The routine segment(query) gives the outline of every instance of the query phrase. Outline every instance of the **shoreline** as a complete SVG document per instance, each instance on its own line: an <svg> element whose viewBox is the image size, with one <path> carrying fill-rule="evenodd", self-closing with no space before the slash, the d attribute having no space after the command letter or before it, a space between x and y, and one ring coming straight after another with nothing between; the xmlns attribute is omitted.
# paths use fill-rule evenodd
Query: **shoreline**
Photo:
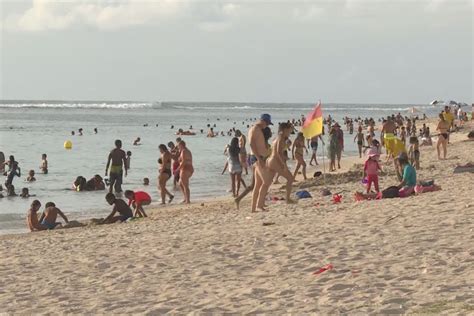
<svg viewBox="0 0 474 316"><path fill-rule="evenodd" d="M322 184L318 180L297 183L313 195L313 199L302 199L292 206L281 202L270 202L269 212L250 213L246 208L249 198L243 201L241 211L236 211L230 198L183 206L178 205L153 211L147 219L124 223L5 236L0 236L0 253L3 262L0 277L4 282L0 298L4 313L44 314L53 313L147 313L151 314L178 313L223 313L366 314L468 314L474 310L474 296L472 292L474 226L473 173L453 174L453 167L473 161L474 141L465 141L467 130L474 128L472 120L463 131L453 134L447 160L437 160L435 147L422 147L419 180L433 179L443 190L402 198L355 202L351 193L361 189L359 167L327 176L325 187L343 195L342 202L334 204L331 197L321 197ZM380 177L381 189L396 183L393 169L386 164L387 170ZM270 194L280 194L278 187Z"/></svg>

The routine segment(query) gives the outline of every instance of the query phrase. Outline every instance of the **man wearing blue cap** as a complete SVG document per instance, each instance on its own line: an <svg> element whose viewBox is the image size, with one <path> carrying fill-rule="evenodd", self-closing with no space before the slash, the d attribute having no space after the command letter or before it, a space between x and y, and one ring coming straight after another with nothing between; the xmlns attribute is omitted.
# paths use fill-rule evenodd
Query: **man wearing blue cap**
<svg viewBox="0 0 474 316"><path fill-rule="evenodd" d="M265 162L268 157L268 152L263 132L263 129L269 126L269 125L273 125L270 114L264 114L260 115L260 120L253 126L250 129L248 135L249 142L252 153L251 158L254 162L254 185L252 199L252 206L251 208L252 212L256 212L258 196L262 194L266 196L267 192L263 192L262 187L264 175L268 171Z"/></svg>

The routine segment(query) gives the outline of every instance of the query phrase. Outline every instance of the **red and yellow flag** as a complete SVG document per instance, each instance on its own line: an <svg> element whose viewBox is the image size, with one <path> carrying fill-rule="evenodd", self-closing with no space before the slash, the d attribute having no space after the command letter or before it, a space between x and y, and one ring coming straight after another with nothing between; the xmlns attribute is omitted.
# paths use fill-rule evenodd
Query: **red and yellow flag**
<svg viewBox="0 0 474 316"><path fill-rule="evenodd" d="M304 123L302 127L302 132L303 134L306 139L310 139L323 133L323 117L321 107L321 102L320 100L316 106L315 106L314 110L307 115Z"/></svg>

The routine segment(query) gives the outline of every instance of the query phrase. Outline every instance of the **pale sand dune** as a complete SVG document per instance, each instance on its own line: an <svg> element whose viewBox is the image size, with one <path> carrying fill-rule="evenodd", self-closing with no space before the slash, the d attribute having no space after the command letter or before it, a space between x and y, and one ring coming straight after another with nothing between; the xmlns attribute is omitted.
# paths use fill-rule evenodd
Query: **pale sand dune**
<svg viewBox="0 0 474 316"><path fill-rule="evenodd" d="M444 190L403 199L354 202L351 195L356 190L362 190L359 176L327 176L328 188L334 192L342 191L342 204L332 204L331 197L321 197L319 192L322 186L314 185L307 188L313 195L313 199L300 200L297 205L269 202L271 212L249 214L247 199L238 213L229 200L219 200L190 206L156 210L151 218L130 223L0 237L0 312L21 314L54 313L145 313L151 314L200 312L222 313L227 312L279 314L283 313L352 314L426 314L465 315L474 313L474 175L467 173L453 175L452 170L457 163L474 162L474 142L459 142L466 134L462 132L453 136L446 161L437 161L434 147L421 149L422 168L418 179L434 179ZM381 187L396 184L392 166L386 166L390 175L382 178ZM317 275L312 273L330 262L335 268ZM275 223L267 227L262 223Z"/></svg>

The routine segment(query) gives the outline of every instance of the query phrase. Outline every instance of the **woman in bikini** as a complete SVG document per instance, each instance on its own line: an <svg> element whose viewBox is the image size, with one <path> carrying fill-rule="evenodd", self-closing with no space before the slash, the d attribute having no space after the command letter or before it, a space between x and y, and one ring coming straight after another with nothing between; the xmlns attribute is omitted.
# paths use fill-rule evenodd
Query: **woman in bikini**
<svg viewBox="0 0 474 316"><path fill-rule="evenodd" d="M294 179L296 179L296 175L297 175L300 167L302 167L302 172L304 180L306 180L307 179L306 174L306 163L304 160L304 151L307 150L305 145L303 133L299 132L301 133L298 133L292 147L292 153L293 159L297 159L297 164L294 173Z"/></svg>
<svg viewBox="0 0 474 316"><path fill-rule="evenodd" d="M294 177L287 167L285 158L286 142L293 128L290 123L282 123L279 127L278 137L274 141L271 147L271 152L270 156L266 162L268 172L264 174L264 177L261 192L267 192L274 178L277 173L287 179L286 188L286 201L288 205L295 202L290 198L292 185ZM257 205L257 209L265 210L264 206L265 198L264 194L259 194Z"/></svg>
<svg viewBox="0 0 474 316"><path fill-rule="evenodd" d="M166 196L170 197L169 198L168 203L171 203L174 197L166 188L167 181L171 178L172 172L171 167L172 159L171 154L168 149L166 145L160 143L159 148L161 155L160 159L161 161L161 165L159 170L158 183L159 190L161 194L162 203L160 204L164 205L165 203Z"/></svg>
<svg viewBox="0 0 474 316"><path fill-rule="evenodd" d="M178 145L180 151L180 155L179 162L180 160L179 172L180 178L179 183L184 197L183 204L190 204L190 195L189 180L193 174L194 170L192 160L192 155L190 151L186 146L185 142L181 141Z"/></svg>
<svg viewBox="0 0 474 316"><path fill-rule="evenodd" d="M443 159L446 159L447 153L447 145L449 133L448 135L450 126L448 122L444 118L443 114L439 114L439 121L436 130L440 133L438 137L437 145L437 149L438 159L441 160L440 150L440 146L444 147L443 148Z"/></svg>

